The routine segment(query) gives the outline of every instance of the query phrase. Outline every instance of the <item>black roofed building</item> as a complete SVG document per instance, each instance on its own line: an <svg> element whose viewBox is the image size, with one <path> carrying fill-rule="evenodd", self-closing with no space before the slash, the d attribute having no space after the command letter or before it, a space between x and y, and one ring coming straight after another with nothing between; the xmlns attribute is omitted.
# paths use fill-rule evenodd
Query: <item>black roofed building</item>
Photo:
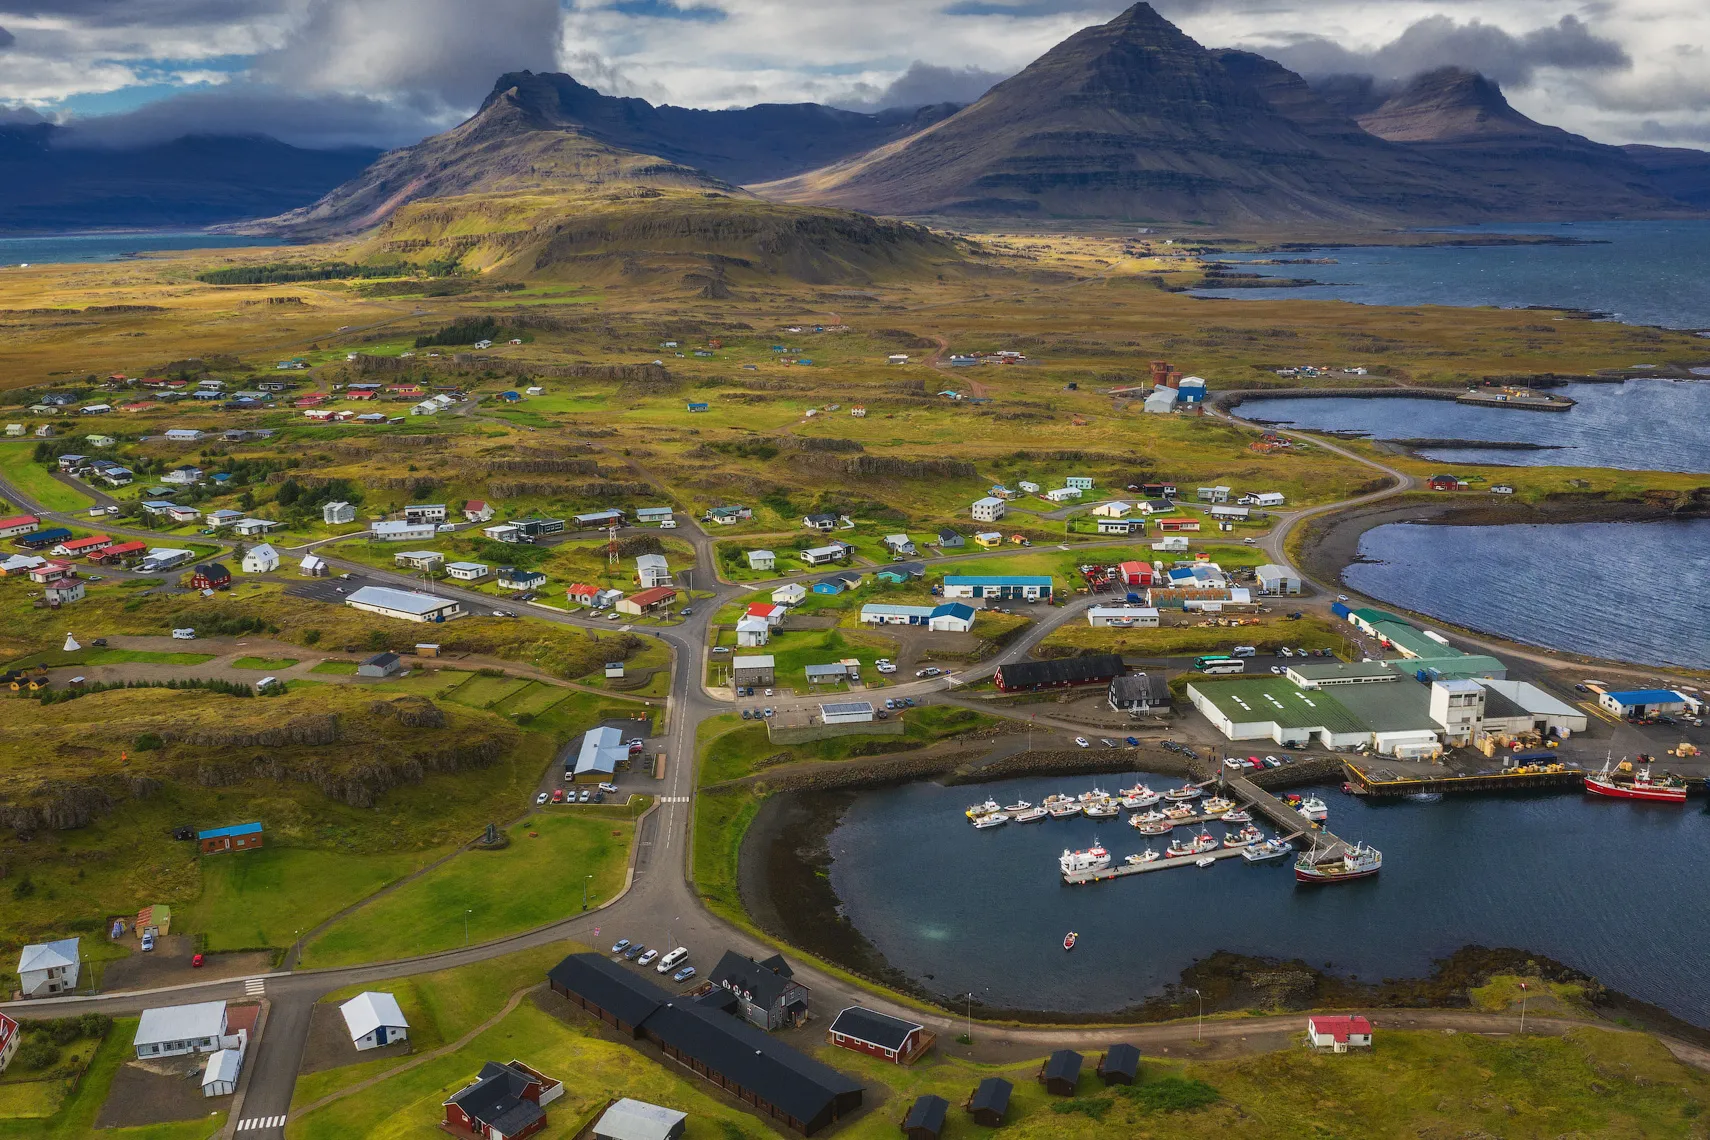
<svg viewBox="0 0 1710 1140"><path fill-rule="evenodd" d="M977 1086L963 1107L972 1116L976 1123L986 1127L1000 1127L1003 1123L1013 1088L1011 1083L1001 1078L992 1077L984 1080Z"/></svg>
<svg viewBox="0 0 1710 1140"><path fill-rule="evenodd" d="M444 1112L443 1127L455 1135L479 1136L491 1140L514 1140L531 1135L545 1127L547 1119L543 1106L563 1095L562 1084L514 1059L507 1064L487 1061L474 1081L443 1103Z"/></svg>
<svg viewBox="0 0 1710 1140"><path fill-rule="evenodd" d="M1124 673L1126 668L1120 655L1102 654L1043 661L1023 661L1007 663L999 667L994 677L999 690L1006 692L1027 691L1087 684L1105 684Z"/></svg>
<svg viewBox="0 0 1710 1140"><path fill-rule="evenodd" d="M929 1049L935 1040L935 1035L927 1032L921 1025L859 1006L850 1006L841 1011L828 1030L828 1041L833 1045L870 1055L897 1064L910 1064Z"/></svg>
<svg viewBox="0 0 1710 1140"><path fill-rule="evenodd" d="M923 1095L914 1102L902 1124L902 1132L911 1140L938 1140L943 1130L949 1103L937 1095Z"/></svg>
<svg viewBox="0 0 1710 1140"><path fill-rule="evenodd" d="M548 978L551 989L607 1024L635 1038L643 1036L642 1024L667 998L667 994L648 980L596 954L572 954L548 971Z"/></svg>
<svg viewBox="0 0 1710 1140"><path fill-rule="evenodd" d="M737 998L741 1016L761 1029L772 1030L788 1025L799 1025L807 1016L808 989L793 979L793 972L782 956L777 955L758 961L732 951L727 951L709 976L709 980Z"/></svg>
<svg viewBox="0 0 1710 1140"><path fill-rule="evenodd" d="M1059 1050L1051 1055L1041 1067L1039 1079L1049 1093L1062 1096L1073 1096L1084 1061L1080 1054L1071 1050Z"/></svg>
<svg viewBox="0 0 1710 1140"><path fill-rule="evenodd" d="M1161 674L1150 674L1142 672L1117 676L1111 680L1108 692L1109 703L1115 711L1144 712L1167 711L1171 705L1171 698L1167 682Z"/></svg>
<svg viewBox="0 0 1710 1140"><path fill-rule="evenodd" d="M1111 1045L1098 1063L1096 1071L1107 1086L1116 1084L1131 1085L1137 1083L1140 1064L1140 1053L1136 1046L1125 1043Z"/></svg>

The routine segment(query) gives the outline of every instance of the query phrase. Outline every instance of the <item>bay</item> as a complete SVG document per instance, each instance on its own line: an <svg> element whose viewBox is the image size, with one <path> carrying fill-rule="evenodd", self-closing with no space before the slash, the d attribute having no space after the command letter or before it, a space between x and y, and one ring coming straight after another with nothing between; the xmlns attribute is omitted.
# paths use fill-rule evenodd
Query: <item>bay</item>
<svg viewBox="0 0 1710 1140"><path fill-rule="evenodd" d="M1200 295L1237 299L1329 299L1390 306L1426 305L1572 308L1607 313L1621 322L1680 328L1710 328L1710 291L1703 284L1703 266L1710 257L1710 220L1682 220L1536 224L1492 224L1454 228L1443 232L1475 234L1536 234L1573 239L1586 244L1542 244L1509 246L1333 247L1282 254L1218 255L1218 260L1242 264L1242 270L1270 277L1307 278L1325 283L1314 286L1202 291ZM1245 265L1254 260L1322 256L1335 257L1334 265Z"/></svg>
<svg viewBox="0 0 1710 1140"><path fill-rule="evenodd" d="M22 237L0 237L0 267L24 265L115 261L141 252L279 245L279 239L182 231L147 231L143 232L65 234Z"/></svg>
<svg viewBox="0 0 1710 1140"><path fill-rule="evenodd" d="M1576 794L1446 798L1437 803L1374 803L1318 789L1331 807L1330 828L1345 839L1368 841L1384 851L1384 870L1374 879L1328 887L1295 886L1289 859L1254 865L1227 859L1210 868L1180 867L1087 886L1063 886L1056 863L1061 850L1103 840L1118 859L1145 847L1145 838L1118 821L1061 820L975 831L962 816L965 805L992 797L1001 803L1087 789L1092 777L1027 779L949 788L926 782L863 793L830 836L831 882L847 916L892 965L946 999L969 992L990 1007L1079 1012L1117 1010L1158 994L1194 961L1218 950L1290 959L1366 981L1427 974L1433 960L1470 944L1518 948L1553 957L1700 1025L1710 1025L1710 976L1701 963L1710 932L1710 910L1697 902L1710 862L1710 816L1696 799L1686 807L1589 801ZM1108 790L1140 778L1159 791L1180 778L1132 774L1098 780ZM1060 946L1070 929L1082 935L1073 953Z"/></svg>
<svg viewBox="0 0 1710 1140"><path fill-rule="evenodd" d="M1428 398L1388 397L1258 398L1245 400L1236 411L1241 417L1309 429L1361 431L1377 439L1443 439L1526 442L1553 445L1553 450L1440 447L1420 448L1420 455L1439 461L1524 466L1567 466L1710 473L1710 448L1704 447L1704 425L1710 421L1710 383L1695 381L1638 380L1621 383L1578 383L1550 389L1579 402L1565 413L1479 407Z"/></svg>
<svg viewBox="0 0 1710 1140"><path fill-rule="evenodd" d="M1365 595L1453 623L1554 649L1656 665L1710 668L1710 603L1702 568L1710 563L1710 518L1643 522L1519 524L1467 526L1390 523L1363 533L1356 561L1343 570L1343 581Z"/></svg>

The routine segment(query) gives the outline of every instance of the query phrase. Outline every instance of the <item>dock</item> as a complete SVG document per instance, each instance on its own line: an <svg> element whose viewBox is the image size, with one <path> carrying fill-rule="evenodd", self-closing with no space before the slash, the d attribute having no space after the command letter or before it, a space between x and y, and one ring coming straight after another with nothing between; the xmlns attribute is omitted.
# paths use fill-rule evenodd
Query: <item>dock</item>
<svg viewBox="0 0 1710 1140"><path fill-rule="evenodd" d="M1100 869L1067 873L1063 876L1065 884L1078 885L1173 867L1194 866L1201 860L1208 858L1219 860L1241 855L1242 848L1220 848L1216 850L1193 855L1172 858L1167 857L1145 864L1130 864L1125 861Z"/></svg>
<svg viewBox="0 0 1710 1140"><path fill-rule="evenodd" d="M1453 794L1475 792L1500 792L1543 788L1575 791L1582 786L1585 773L1581 768L1559 765L1538 766L1526 765L1494 772L1434 777L1421 777L1399 774L1395 770L1373 765L1361 766L1345 760L1343 764L1350 785L1357 794L1374 797L1401 797L1424 794Z"/></svg>
<svg viewBox="0 0 1710 1140"><path fill-rule="evenodd" d="M1245 776L1234 776L1226 781L1227 785L1250 810L1262 813L1272 824L1279 834L1288 838L1313 837L1322 861L1339 858L1352 847L1321 825L1311 822L1281 799L1260 788Z"/></svg>
<svg viewBox="0 0 1710 1140"><path fill-rule="evenodd" d="M1470 391L1459 394L1455 398L1457 403L1487 407L1550 411L1567 411L1578 403L1571 398L1535 392L1528 390L1510 390L1506 391Z"/></svg>

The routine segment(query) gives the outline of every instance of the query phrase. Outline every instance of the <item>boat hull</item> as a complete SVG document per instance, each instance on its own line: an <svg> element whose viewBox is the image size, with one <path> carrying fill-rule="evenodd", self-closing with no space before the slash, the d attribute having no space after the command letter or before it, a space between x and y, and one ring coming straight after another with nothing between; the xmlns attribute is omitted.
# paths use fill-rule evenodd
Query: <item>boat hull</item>
<svg viewBox="0 0 1710 1140"><path fill-rule="evenodd" d="M1377 867L1356 871L1325 872L1314 868L1310 869L1297 866L1295 870L1296 882L1308 884L1326 884L1352 881L1376 876L1381 868Z"/></svg>
<svg viewBox="0 0 1710 1140"><path fill-rule="evenodd" d="M1651 786L1647 787L1620 784L1594 776L1588 775L1583 779L1586 793L1611 798L1640 800L1651 802L1684 803L1688 792L1684 786L1676 788Z"/></svg>

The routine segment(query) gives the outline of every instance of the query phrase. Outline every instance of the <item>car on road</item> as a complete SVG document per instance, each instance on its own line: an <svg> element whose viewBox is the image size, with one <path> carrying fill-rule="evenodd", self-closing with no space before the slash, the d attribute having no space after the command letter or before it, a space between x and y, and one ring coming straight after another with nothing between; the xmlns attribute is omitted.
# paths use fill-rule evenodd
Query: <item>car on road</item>
<svg viewBox="0 0 1710 1140"><path fill-rule="evenodd" d="M887 698L884 703L884 707L888 710L897 708L895 699Z"/></svg>
<svg viewBox="0 0 1710 1140"><path fill-rule="evenodd" d="M1177 742L1167 739L1161 742L1162 747L1167 751L1174 752L1179 752L1182 746Z"/></svg>
<svg viewBox="0 0 1710 1140"><path fill-rule="evenodd" d="M638 965L643 966L648 966L659 956L659 952L655 949L650 949L646 951L636 960Z"/></svg>
<svg viewBox="0 0 1710 1140"><path fill-rule="evenodd" d="M942 675L943 670L936 667L930 667L917 671L916 678L932 678Z"/></svg>
<svg viewBox="0 0 1710 1140"><path fill-rule="evenodd" d="M625 615L615 611L605 616L604 620L611 621L621 621Z"/></svg>
<svg viewBox="0 0 1710 1140"><path fill-rule="evenodd" d="M1255 538L1248 537L1243 539L1243 544L1250 546L1255 545Z"/></svg>
<svg viewBox="0 0 1710 1140"><path fill-rule="evenodd" d="M1078 747L1085 748L1090 747L1090 743L1085 737L1079 736L1074 737L1074 742Z"/></svg>
<svg viewBox="0 0 1710 1140"><path fill-rule="evenodd" d="M1197 760L1199 757L1197 752L1190 747L1183 746L1180 754L1190 760Z"/></svg>
<svg viewBox="0 0 1710 1140"><path fill-rule="evenodd" d="M98 582L104 580L104 577L100 575L88 575L85 581L92 582Z"/></svg>
<svg viewBox="0 0 1710 1140"><path fill-rule="evenodd" d="M685 617L692 616L693 612L692 607L684 607L679 612L679 616Z"/></svg>
<svg viewBox="0 0 1710 1140"><path fill-rule="evenodd" d="M565 802L565 791L563 788L553 789L551 797L551 802L555 804L560 804Z"/></svg>
<svg viewBox="0 0 1710 1140"><path fill-rule="evenodd" d="M1574 687L1575 691L1581 693L1588 693L1591 691L1589 687L1583 684L1576 684Z"/></svg>
<svg viewBox="0 0 1710 1140"><path fill-rule="evenodd" d="M619 789L615 783L609 782L602 782L597 785L599 791L610 793L617 793Z"/></svg>
<svg viewBox="0 0 1710 1140"><path fill-rule="evenodd" d="M1275 656L1283 658L1289 658L1293 656L1292 651L1286 647L1279 647L1276 651Z"/></svg>
<svg viewBox="0 0 1710 1140"><path fill-rule="evenodd" d="M1337 602L1347 603L1349 599L1347 595L1343 594L1337 594Z"/></svg>
<svg viewBox="0 0 1710 1140"><path fill-rule="evenodd" d="M895 673L897 669L896 665L888 659L881 658L875 661L875 667L877 671L882 674L888 674Z"/></svg>
<svg viewBox="0 0 1710 1140"><path fill-rule="evenodd" d="M682 963L689 953L686 947L679 946L662 957L655 968L658 973L663 974L670 973Z"/></svg>
<svg viewBox="0 0 1710 1140"><path fill-rule="evenodd" d="M536 802L537 805L546 804L550 798L549 793L543 791L537 795Z"/></svg>
<svg viewBox="0 0 1710 1140"><path fill-rule="evenodd" d="M633 961L646 951L646 947L642 944L638 943L634 943L621 953L626 960Z"/></svg>
<svg viewBox="0 0 1710 1140"><path fill-rule="evenodd" d="M626 938L621 938L612 946L611 953L615 955L623 953L632 943Z"/></svg>
<svg viewBox="0 0 1710 1140"><path fill-rule="evenodd" d="M192 968L202 968L205 964L205 954L198 952L192 956L191 964Z"/></svg>
<svg viewBox="0 0 1710 1140"><path fill-rule="evenodd" d="M695 967L691 965L682 967L673 976L674 981L680 983L685 982L696 976L697 971Z"/></svg>
<svg viewBox="0 0 1710 1140"><path fill-rule="evenodd" d="M1100 744L1107 748L1113 748L1117 746L1114 741L1107 738L1100 738Z"/></svg>
<svg viewBox="0 0 1710 1140"><path fill-rule="evenodd" d="M1139 747L1140 741L1136 738L1132 736L1124 737L1124 743L1130 747Z"/></svg>
<svg viewBox="0 0 1710 1140"><path fill-rule="evenodd" d="M155 939L153 932L145 932L142 936L140 946L141 950L148 953L154 949Z"/></svg>

